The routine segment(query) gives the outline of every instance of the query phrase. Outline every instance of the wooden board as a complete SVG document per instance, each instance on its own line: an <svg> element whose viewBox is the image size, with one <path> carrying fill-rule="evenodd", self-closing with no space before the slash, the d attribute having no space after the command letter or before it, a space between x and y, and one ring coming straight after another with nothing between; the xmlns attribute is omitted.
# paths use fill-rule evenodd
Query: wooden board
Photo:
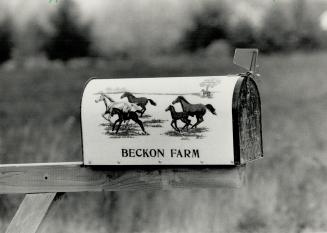
<svg viewBox="0 0 327 233"><path fill-rule="evenodd" d="M7 229L5 233L33 233L37 232L41 225L43 220L46 216L52 204L56 197L61 194L53 193L45 193L41 194L27 194L24 199Z"/></svg>
<svg viewBox="0 0 327 233"><path fill-rule="evenodd" d="M145 190L181 188L207 188L230 187L241 187L245 180L245 166L206 167L190 167L186 168L176 167L154 167L109 166L86 167L80 162L74 163L31 164L24 164L0 165L0 194L19 193L61 192L101 191L141 190Z"/></svg>

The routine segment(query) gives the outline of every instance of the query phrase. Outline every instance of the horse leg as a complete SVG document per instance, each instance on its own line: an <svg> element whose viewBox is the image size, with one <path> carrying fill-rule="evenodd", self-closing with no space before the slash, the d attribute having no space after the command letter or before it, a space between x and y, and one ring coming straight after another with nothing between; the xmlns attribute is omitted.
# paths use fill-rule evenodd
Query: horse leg
<svg viewBox="0 0 327 233"><path fill-rule="evenodd" d="M116 134L117 134L121 126L122 122L122 120L120 120L118 126L117 127Z"/></svg>
<svg viewBox="0 0 327 233"><path fill-rule="evenodd" d="M186 124L181 128L184 129L185 129L187 125L187 120L186 122L185 118L181 118L180 120L184 123Z"/></svg>
<svg viewBox="0 0 327 233"><path fill-rule="evenodd" d="M171 124L170 124L173 129L176 130L173 124L174 121L171 121Z"/></svg>
<svg viewBox="0 0 327 233"><path fill-rule="evenodd" d="M130 117L133 117L131 119L138 124L141 128L144 134L148 134L147 133L144 128L142 121L139 120L137 115L136 112L134 116L134 114Z"/></svg>
<svg viewBox="0 0 327 233"><path fill-rule="evenodd" d="M128 129L130 119L129 119L127 120L126 121L125 128Z"/></svg>
<svg viewBox="0 0 327 233"><path fill-rule="evenodd" d="M176 124L176 120L174 118L171 123L171 125L174 130L179 132L179 130Z"/></svg>
<svg viewBox="0 0 327 233"><path fill-rule="evenodd" d="M140 116L142 117L145 111L146 111L146 107L144 106L142 106L143 109Z"/></svg>
<svg viewBox="0 0 327 233"><path fill-rule="evenodd" d="M129 124L130 120L129 113L127 113L127 115L122 117L122 119L125 124L125 129L128 129Z"/></svg>
<svg viewBox="0 0 327 233"><path fill-rule="evenodd" d="M110 114L109 114L108 118L104 116L108 113L103 113L102 116L106 121L109 121L109 123L112 123L110 119Z"/></svg>
<svg viewBox="0 0 327 233"><path fill-rule="evenodd" d="M198 124L199 125L201 122L205 121L203 119L203 116L196 116L197 120L197 122L190 128L196 128Z"/></svg>
<svg viewBox="0 0 327 233"><path fill-rule="evenodd" d="M188 126L189 126L191 121L186 118L181 118L181 121L185 123L184 127L182 128L184 131L185 127L188 131Z"/></svg>
<svg viewBox="0 0 327 233"><path fill-rule="evenodd" d="M188 129L188 128L191 124L191 120L190 120L187 118L186 117L187 123L187 131Z"/></svg>
<svg viewBox="0 0 327 233"><path fill-rule="evenodd" d="M174 124L177 131L180 132L180 130L177 125L177 120L174 120Z"/></svg>
<svg viewBox="0 0 327 233"><path fill-rule="evenodd" d="M111 119L112 115L111 117L111 114L109 114L107 120L108 120L110 124L112 124Z"/></svg>
<svg viewBox="0 0 327 233"><path fill-rule="evenodd" d="M112 127L112 131L116 130L115 129L116 124L120 121L120 117L119 119L117 119L114 123Z"/></svg>

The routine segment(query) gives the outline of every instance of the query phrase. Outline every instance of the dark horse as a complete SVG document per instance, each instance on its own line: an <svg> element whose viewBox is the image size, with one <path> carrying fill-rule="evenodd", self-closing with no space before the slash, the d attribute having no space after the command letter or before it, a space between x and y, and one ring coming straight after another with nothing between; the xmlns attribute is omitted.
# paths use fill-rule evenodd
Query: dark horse
<svg viewBox="0 0 327 233"><path fill-rule="evenodd" d="M147 134L147 133L144 128L143 124L141 120L139 120L137 113L133 111L125 112L124 113L121 109L115 108L113 108L111 112L111 114L112 116L116 114L118 115L118 118L114 123L112 127L112 131L114 131L116 127L116 134L117 134L123 121L132 120L140 126L143 132L143 134ZM117 124L117 128L116 126Z"/></svg>
<svg viewBox="0 0 327 233"><path fill-rule="evenodd" d="M179 96L171 103L174 104L179 102L181 105L184 113L188 114L188 115L193 117L194 115L197 119L197 122L190 128L194 128L202 122L204 121L203 117L205 114L207 108L212 114L216 115L216 113L214 107L210 104L205 105L203 104L192 104L187 101L183 96Z"/></svg>
<svg viewBox="0 0 327 233"><path fill-rule="evenodd" d="M121 99L125 97L127 97L127 98L130 103L134 103L141 107L142 108L141 112L141 116L143 116L143 115L146 110L146 106L149 101L152 105L156 106L156 103L151 99L149 99L145 97L135 97L132 93L128 92L124 92L121 97Z"/></svg>
<svg viewBox="0 0 327 233"><path fill-rule="evenodd" d="M180 120L185 123L184 127L181 129L188 129L188 126L191 125L191 121L188 118L189 115L187 113L183 112L176 112L174 107L173 105L169 105L165 111L170 111L171 113L172 120L171 125L173 129L179 132L180 132L180 130L177 126L177 120Z"/></svg>

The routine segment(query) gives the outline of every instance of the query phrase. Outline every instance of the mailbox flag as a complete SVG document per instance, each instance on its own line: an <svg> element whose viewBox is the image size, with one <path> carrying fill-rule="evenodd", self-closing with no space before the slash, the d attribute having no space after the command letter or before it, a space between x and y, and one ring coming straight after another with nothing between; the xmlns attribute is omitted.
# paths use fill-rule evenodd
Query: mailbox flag
<svg viewBox="0 0 327 233"><path fill-rule="evenodd" d="M255 73L256 66L258 54L258 49L236 49L235 52L234 56L233 63L253 73Z"/></svg>

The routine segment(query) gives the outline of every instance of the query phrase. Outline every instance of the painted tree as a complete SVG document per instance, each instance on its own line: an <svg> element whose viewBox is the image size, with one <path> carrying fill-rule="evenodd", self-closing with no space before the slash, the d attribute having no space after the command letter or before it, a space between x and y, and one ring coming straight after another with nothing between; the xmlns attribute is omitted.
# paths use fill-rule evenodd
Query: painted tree
<svg viewBox="0 0 327 233"><path fill-rule="evenodd" d="M220 82L216 79L208 79L204 80L204 81L200 83L200 87L205 87L206 89L204 90L209 91L209 88L212 88L218 85L219 83Z"/></svg>

